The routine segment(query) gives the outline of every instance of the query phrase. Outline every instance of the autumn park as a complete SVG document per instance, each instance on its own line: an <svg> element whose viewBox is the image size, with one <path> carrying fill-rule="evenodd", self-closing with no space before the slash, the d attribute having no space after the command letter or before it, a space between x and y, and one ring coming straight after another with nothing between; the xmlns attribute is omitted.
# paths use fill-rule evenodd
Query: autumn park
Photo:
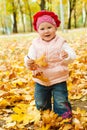
<svg viewBox="0 0 87 130"><path fill-rule="evenodd" d="M0 130L87 130L87 0L0 0ZM37 12L43 10L54 11L58 16L61 22L60 26L57 30L57 34L61 36L66 39L67 43L73 48L76 53L76 58L73 63L68 65L69 71L69 77L67 81L68 93L68 97L70 101L72 108L72 123L67 123L69 119L68 118L64 119L56 114L52 111L48 110L42 111L37 110L35 105L34 92L35 84L32 77L33 77L32 71L27 68L24 64L24 58L27 54L29 48L32 43L32 41L38 34L34 29L32 24L33 20L33 15ZM39 59L35 62L39 65L45 65L43 57ZM42 77L38 77L42 80L48 81Z"/></svg>

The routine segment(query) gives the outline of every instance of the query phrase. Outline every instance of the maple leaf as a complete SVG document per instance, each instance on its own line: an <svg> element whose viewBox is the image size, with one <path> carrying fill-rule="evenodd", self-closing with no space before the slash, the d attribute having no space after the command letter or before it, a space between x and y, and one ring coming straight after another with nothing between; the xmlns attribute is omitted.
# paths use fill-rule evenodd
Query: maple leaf
<svg viewBox="0 0 87 130"><path fill-rule="evenodd" d="M13 110L15 113L11 115L12 120L15 121L19 122L20 123L22 121L24 125L28 124L29 122L33 122L37 123L39 121L40 117L40 112L37 110L33 108L35 107L30 107L30 106L26 104L21 104L20 102L20 104L13 108Z"/></svg>
<svg viewBox="0 0 87 130"><path fill-rule="evenodd" d="M23 87L23 86L27 81L23 78L18 78L20 79L15 79L17 80L12 81L12 83L15 87L19 86L17 87Z"/></svg>
<svg viewBox="0 0 87 130"><path fill-rule="evenodd" d="M35 63L40 66L42 67L46 67L48 65L46 61L45 55L42 55L41 57L35 60Z"/></svg>
<svg viewBox="0 0 87 130"><path fill-rule="evenodd" d="M43 126L38 130L50 130L50 124L45 125L47 126Z"/></svg>
<svg viewBox="0 0 87 130"><path fill-rule="evenodd" d="M23 114L14 114L12 115L11 116L13 121L22 122L24 118L25 115Z"/></svg>
<svg viewBox="0 0 87 130"><path fill-rule="evenodd" d="M32 76L35 78L37 78L44 82L49 82L49 79L46 77L45 77L43 73L37 73L37 74Z"/></svg>
<svg viewBox="0 0 87 130"><path fill-rule="evenodd" d="M71 130L72 129L72 125L70 124L66 124L63 128L62 130Z"/></svg>
<svg viewBox="0 0 87 130"><path fill-rule="evenodd" d="M12 123L7 123L6 127L9 128L15 127L16 126L16 122L10 122Z"/></svg>
<svg viewBox="0 0 87 130"><path fill-rule="evenodd" d="M5 99L1 98L0 101L0 108L5 108L5 107L10 105L10 103L6 100L8 99Z"/></svg>
<svg viewBox="0 0 87 130"><path fill-rule="evenodd" d="M15 72L11 72L9 76L9 80L15 78L16 78L16 76Z"/></svg>

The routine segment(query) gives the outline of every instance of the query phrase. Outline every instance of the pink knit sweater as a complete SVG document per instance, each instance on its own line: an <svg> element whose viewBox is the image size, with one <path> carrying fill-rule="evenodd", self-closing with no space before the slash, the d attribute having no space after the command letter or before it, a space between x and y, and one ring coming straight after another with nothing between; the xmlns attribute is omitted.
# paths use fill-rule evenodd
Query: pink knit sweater
<svg viewBox="0 0 87 130"><path fill-rule="evenodd" d="M45 82L37 78L33 78L34 81L45 86L51 86L51 85L65 81L66 81L69 75L68 68L68 64L73 62L74 58L75 60L76 55L74 51L66 42L62 37L56 36L54 39L49 42L44 41L40 38L39 37L33 40L31 47L30 45L28 56L32 59L37 59L41 57L41 56L45 54L46 58L46 61L48 65L47 67L41 67L37 70L33 71L34 75L35 74L38 72L43 72L44 76L45 77L49 80ZM61 55L61 51L64 50L68 53L68 58L62 59ZM26 67L28 67L27 64L27 60L28 60L27 56L25 56L25 63Z"/></svg>

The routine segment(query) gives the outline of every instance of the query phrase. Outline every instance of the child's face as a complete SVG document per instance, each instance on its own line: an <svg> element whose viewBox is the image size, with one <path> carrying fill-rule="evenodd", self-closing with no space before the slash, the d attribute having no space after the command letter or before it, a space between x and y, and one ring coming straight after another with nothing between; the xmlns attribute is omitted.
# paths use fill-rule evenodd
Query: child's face
<svg viewBox="0 0 87 130"><path fill-rule="evenodd" d="M47 22L44 22L40 24L38 28L38 32L40 36L43 40L48 42L54 38L56 34L56 27L53 25Z"/></svg>

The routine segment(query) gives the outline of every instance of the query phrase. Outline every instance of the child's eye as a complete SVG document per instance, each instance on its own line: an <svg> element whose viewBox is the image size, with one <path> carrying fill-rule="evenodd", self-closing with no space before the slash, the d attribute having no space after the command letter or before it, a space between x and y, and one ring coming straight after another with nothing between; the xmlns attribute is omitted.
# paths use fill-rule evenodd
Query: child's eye
<svg viewBox="0 0 87 130"><path fill-rule="evenodd" d="M50 26L47 28L50 29L52 27Z"/></svg>
<svg viewBox="0 0 87 130"><path fill-rule="evenodd" d="M44 30L44 28L40 28L40 30Z"/></svg>

